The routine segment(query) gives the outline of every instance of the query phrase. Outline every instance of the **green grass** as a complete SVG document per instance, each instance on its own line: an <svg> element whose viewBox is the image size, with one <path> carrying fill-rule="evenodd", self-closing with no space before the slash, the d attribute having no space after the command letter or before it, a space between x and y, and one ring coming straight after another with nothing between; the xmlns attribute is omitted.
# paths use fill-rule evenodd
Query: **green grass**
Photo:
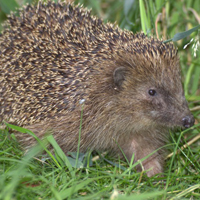
<svg viewBox="0 0 200 200"><path fill-rule="evenodd" d="M130 163L130 165L116 158L115 159L106 155L88 153L84 155L80 153L72 153L68 156L64 155L54 139L50 136L44 141L39 141L42 146L36 146L25 154L17 142L13 133L7 129L0 131L0 199L10 200L11 199L74 199L126 199L146 199L200 199L200 146L199 144L200 124L200 58L199 51L194 48L198 46L200 36L198 31L194 31L192 34L176 42L179 52L182 71L185 94L196 120L195 127L181 132L171 133L171 141L168 147L171 154L166 158L165 171L162 176L156 176L148 179L144 173L136 173ZM87 7L92 8L92 12L106 21L115 22L123 29L125 28L134 32L143 31L150 35L161 38L165 40L173 38L175 34L188 30L198 25L200 9L199 1L191 0L174 1L170 0L166 1L156 0L140 0L136 1L128 0L120 1L122 0L76 0L75 3L80 3ZM32 2L32 0L0 0L0 25L5 20L8 13L15 8L14 4L19 7L28 2ZM53 154L47 150L36 157L38 153L45 149L46 143L51 143L55 150ZM26 134L32 134L29 130L19 129ZM185 49L183 48L186 44L190 44ZM191 38L193 40L190 45Z"/></svg>
<svg viewBox="0 0 200 200"><path fill-rule="evenodd" d="M192 196L196 198L200 197L200 173L199 154L200 148L198 144L194 144L180 151L180 147L186 142L183 138L191 131L187 131L177 134L172 135L172 141L170 148L174 154L166 160L166 168L163 176L156 176L148 179L145 174L135 172L132 165L128 166L128 164L122 161L108 157L91 160L92 157L89 151L85 156L85 159L82 159L82 154L79 158L79 165L75 168L76 159L76 155L71 154L71 158L65 156L51 136L48 137L48 141L54 146L55 152L53 159L50 152L44 153L39 156L35 157L42 148L38 145L24 155L13 134L9 134L7 130L2 130L0 137L0 189L0 199L110 199L116 193L119 199L147 199L147 197L152 197L149 199L176 199L176 197L181 197L181 199L190 199ZM43 146L46 142L39 141Z"/></svg>

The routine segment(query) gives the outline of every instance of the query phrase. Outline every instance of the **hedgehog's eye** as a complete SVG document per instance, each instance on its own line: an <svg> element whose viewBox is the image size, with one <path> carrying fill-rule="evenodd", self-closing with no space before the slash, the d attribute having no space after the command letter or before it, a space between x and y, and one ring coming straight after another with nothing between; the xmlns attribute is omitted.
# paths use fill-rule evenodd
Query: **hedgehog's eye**
<svg viewBox="0 0 200 200"><path fill-rule="evenodd" d="M156 91L157 90L152 89L151 88L148 92L150 96L155 96L157 94Z"/></svg>

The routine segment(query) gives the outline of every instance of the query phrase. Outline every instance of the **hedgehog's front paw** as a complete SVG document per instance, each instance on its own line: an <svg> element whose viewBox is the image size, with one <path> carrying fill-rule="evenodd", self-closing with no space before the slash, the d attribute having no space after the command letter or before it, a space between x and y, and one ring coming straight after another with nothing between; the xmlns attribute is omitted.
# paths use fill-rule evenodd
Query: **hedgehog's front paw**
<svg viewBox="0 0 200 200"><path fill-rule="evenodd" d="M148 177L151 177L155 175L163 172L163 163L161 163L158 159L154 158L150 159L148 159L145 161L141 163L141 165L140 169L147 171L147 173L146 171Z"/></svg>

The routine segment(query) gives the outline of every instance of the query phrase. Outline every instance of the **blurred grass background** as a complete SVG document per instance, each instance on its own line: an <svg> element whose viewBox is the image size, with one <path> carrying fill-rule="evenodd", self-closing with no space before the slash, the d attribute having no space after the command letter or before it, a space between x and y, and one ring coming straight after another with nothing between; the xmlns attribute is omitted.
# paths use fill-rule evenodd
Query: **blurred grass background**
<svg viewBox="0 0 200 200"><path fill-rule="evenodd" d="M175 43L179 51L183 80L185 94L195 118L196 127L189 130L172 134L173 154L168 156L165 172L162 177L157 177L147 178L141 173L132 173L131 168L121 161L115 160L115 162L119 162L126 167L125 171L102 160L94 161L93 167L73 169L75 171L69 171L69 166L61 164L62 168L58 167L54 160L50 159L39 159L33 158L37 149L30 152L28 157L24 155L15 139L14 135L9 133L7 129L3 130L0 134L0 199L74 199L115 199L115 194L118 199L172 199L200 199L200 144L199 140L200 130L199 126L200 120L200 80L199 31L197 30L183 39L176 42ZM93 14L101 18L106 22L116 23L120 28L138 32L142 31L149 35L165 40L172 38L177 33L186 31L200 24L200 4L199 0L95 0L75 0L75 4L80 3L92 10ZM10 13L28 3L37 3L37 0L0 0L0 30L2 33L2 25ZM189 145L185 145L188 141ZM177 149L179 153L176 154Z"/></svg>

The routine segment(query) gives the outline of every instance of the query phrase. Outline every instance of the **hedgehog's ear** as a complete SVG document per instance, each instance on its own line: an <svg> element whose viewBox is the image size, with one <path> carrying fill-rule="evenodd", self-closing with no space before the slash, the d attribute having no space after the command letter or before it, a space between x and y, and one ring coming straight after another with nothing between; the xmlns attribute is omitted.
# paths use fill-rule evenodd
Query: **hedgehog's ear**
<svg viewBox="0 0 200 200"><path fill-rule="evenodd" d="M119 67L115 69L113 73L114 83L115 85L115 89L121 89L122 84L125 79L125 67Z"/></svg>

